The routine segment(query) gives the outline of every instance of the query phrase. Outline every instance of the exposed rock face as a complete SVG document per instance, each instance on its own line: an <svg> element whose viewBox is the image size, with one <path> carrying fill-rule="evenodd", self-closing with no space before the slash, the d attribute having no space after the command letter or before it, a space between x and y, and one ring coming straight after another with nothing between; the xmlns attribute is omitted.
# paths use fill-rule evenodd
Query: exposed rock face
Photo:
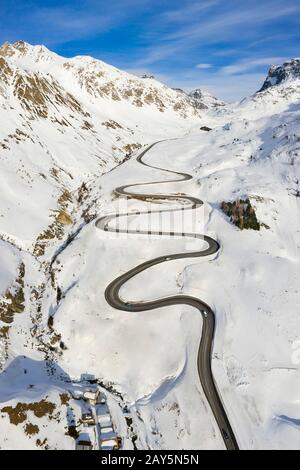
<svg viewBox="0 0 300 470"><path fill-rule="evenodd" d="M195 89L188 94L194 104L194 106L198 108L199 109L205 109L222 107L226 104L223 101L219 100L210 94L200 89Z"/></svg>
<svg viewBox="0 0 300 470"><path fill-rule="evenodd" d="M49 117L49 111L51 107L53 111L62 106L68 107L70 111L86 116L87 114L82 110L79 102L59 84L55 78L48 74L44 76L43 74L33 72L29 70L23 70L11 63L11 58L16 54L26 55L28 48L24 42L19 42L12 46L6 42L0 49L0 94L5 98L10 90L17 99L22 108L28 113L28 117L33 119L37 117L44 118Z"/></svg>
<svg viewBox="0 0 300 470"><path fill-rule="evenodd" d="M180 93L156 81L154 76L145 75L140 78L121 71L109 65L90 57L76 57L72 59L65 59L49 51L43 46L32 46L22 41L13 44L5 43L0 49L0 77L7 82L14 75L11 71L10 66L15 64L20 70L15 71L15 86L21 90L22 97L26 92L29 99L39 103L38 116L45 117L47 113L45 107L45 93L50 92L49 88L55 88L64 87L66 92L71 84L95 98L107 98L116 102L128 101L137 108L148 106L154 106L162 113L169 109L175 110L180 116L197 115L199 107L185 94ZM51 94L56 98L56 94L62 95L61 91L51 90Z"/></svg>
<svg viewBox="0 0 300 470"><path fill-rule="evenodd" d="M58 222L63 225L71 225L73 221L70 215L64 211L60 211L57 216L57 222Z"/></svg>
<svg viewBox="0 0 300 470"><path fill-rule="evenodd" d="M26 240L26 250L37 258L46 256L55 244L66 238L71 231L79 211L85 223L93 217L93 201L81 210L68 195L75 194L83 185L127 160L133 152L154 141L182 135L195 126L200 127L203 122L202 113L186 93L174 90L150 77L141 78L115 68L91 57L76 57L67 59L52 52L43 46L34 46L21 41L12 44L6 42L0 49L0 181L2 189L0 204L1 232L10 242L19 247L19 240ZM26 213L33 222L30 226L24 222ZM83 203L84 193L80 191L78 203Z"/></svg>
<svg viewBox="0 0 300 470"><path fill-rule="evenodd" d="M81 106L77 100L70 94L63 89L54 79L41 77L37 74L16 75L12 85L14 94L18 99L24 109L37 116L46 118L48 115L48 108L50 104L58 107L64 105L72 111L81 113L84 116L88 115L81 108Z"/></svg>
<svg viewBox="0 0 300 470"><path fill-rule="evenodd" d="M230 218L231 222L242 230L245 229L260 230L260 225L256 217L255 211L251 204L248 198L244 200L240 199L234 202L221 202L221 208L226 215Z"/></svg>
<svg viewBox="0 0 300 470"><path fill-rule="evenodd" d="M9 162L17 167L13 169L21 175L24 162L19 162L30 155L34 168L41 167L39 172L44 181L49 183L52 176L59 185L71 183L73 189L82 183L80 175L85 174L86 179L100 171L109 170L121 161L132 150L152 141L183 134L197 122L201 123L201 113L187 95L175 91L152 78L140 78L115 68L91 57L78 57L67 59L52 52L43 46L33 46L22 41L13 44L5 43L0 49L0 112L2 124L0 131L0 163ZM14 152L14 161L8 158L8 152ZM25 176L30 185L30 170Z"/></svg>
<svg viewBox="0 0 300 470"><path fill-rule="evenodd" d="M14 55L17 49L23 55L26 53L27 49L27 45L26 43L22 41L18 41L13 44L8 43L10 42L5 42L0 49L0 55L4 57L10 57Z"/></svg>
<svg viewBox="0 0 300 470"><path fill-rule="evenodd" d="M204 102L203 101L203 96L201 90L197 89L197 90L192 91L189 95L197 108L200 109L206 109L208 108Z"/></svg>
<svg viewBox="0 0 300 470"><path fill-rule="evenodd" d="M6 62L4 58L0 57L0 80L4 82L6 84L10 83L9 82L10 77L12 77L13 73L7 62Z"/></svg>
<svg viewBox="0 0 300 470"><path fill-rule="evenodd" d="M225 106L225 102L222 101L216 98L209 93L205 92L200 89L196 89L188 93L180 88L171 88L175 91L180 95L184 96L189 99L192 106L199 110L213 109L216 108Z"/></svg>
<svg viewBox="0 0 300 470"><path fill-rule="evenodd" d="M186 93L183 89L179 88L171 88L175 91L181 93Z"/></svg>
<svg viewBox="0 0 300 470"><path fill-rule="evenodd" d="M259 93L269 88L280 84L290 79L295 79L300 78L300 59L295 58L288 61L281 65L273 65L270 69L267 77L262 87L259 91Z"/></svg>
<svg viewBox="0 0 300 470"><path fill-rule="evenodd" d="M17 313L22 313L25 307L24 304L25 300L24 293L24 286L25 266L23 262L19 267L18 277L15 281L14 286L8 289L0 302L0 321L4 323L9 324L13 322L14 316Z"/></svg>

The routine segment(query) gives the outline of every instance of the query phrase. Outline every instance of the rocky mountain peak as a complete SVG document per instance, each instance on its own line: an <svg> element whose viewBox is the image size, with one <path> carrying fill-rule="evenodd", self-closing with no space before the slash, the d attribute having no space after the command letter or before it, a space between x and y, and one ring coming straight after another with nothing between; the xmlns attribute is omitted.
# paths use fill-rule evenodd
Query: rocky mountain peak
<svg viewBox="0 0 300 470"><path fill-rule="evenodd" d="M189 96L193 97L195 99L201 99L203 98L203 94L202 90L198 88L194 90L189 93Z"/></svg>
<svg viewBox="0 0 300 470"><path fill-rule="evenodd" d="M300 78L300 58L296 58L285 62L281 65L272 65L269 70L268 75L262 87L259 91L259 93L269 88L280 84L286 81L295 79Z"/></svg>
<svg viewBox="0 0 300 470"><path fill-rule="evenodd" d="M199 109L217 108L218 107L223 106L226 104L224 102L214 97L213 95L198 88L190 92L188 95L191 99L196 107Z"/></svg>
<svg viewBox="0 0 300 470"><path fill-rule="evenodd" d="M151 74L142 74L141 77L143 79L155 79L155 76Z"/></svg>
<svg viewBox="0 0 300 470"><path fill-rule="evenodd" d="M18 52L24 55L27 53L30 47L26 42L22 41L18 41L14 43L5 42L0 48L0 55L6 57L11 57L17 53Z"/></svg>
<svg viewBox="0 0 300 470"><path fill-rule="evenodd" d="M31 45L23 41L18 41L12 44L7 42L0 48L0 56L5 60L5 68L9 67L18 74L34 76L34 82L37 83L36 77L39 77L39 82L43 80L54 82L74 97L82 93L87 93L90 100L96 103L98 99L103 99L118 103L126 103L136 108L151 108L163 114L169 111L176 114L181 119L200 117L200 110L214 108L225 104L200 89L195 90L189 94L180 89L172 89L156 80L153 75L145 75L139 77L120 70L95 58L84 56L78 56L68 59L60 56L41 45ZM53 98L48 97L49 104ZM76 98L81 100L82 96ZM4 68L4 61L1 67ZM44 95L44 90L40 91ZM64 94L61 90L60 95Z"/></svg>

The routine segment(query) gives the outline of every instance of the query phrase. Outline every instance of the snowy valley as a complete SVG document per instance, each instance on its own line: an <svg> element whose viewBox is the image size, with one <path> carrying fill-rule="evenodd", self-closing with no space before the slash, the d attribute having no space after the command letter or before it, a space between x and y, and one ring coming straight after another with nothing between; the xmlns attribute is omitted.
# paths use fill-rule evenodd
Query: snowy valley
<svg viewBox="0 0 300 470"><path fill-rule="evenodd" d="M238 103L227 104L198 89L191 93L169 88L152 78L139 78L90 57L62 58L42 47L20 42L0 47L0 162L1 166L0 239L2 266L0 277L0 449L74 449L83 425L83 416L89 409L84 391L97 389L108 401L98 404L110 414L115 434L120 437L123 449L224 449L224 442L198 379L197 357L203 319L193 307L176 305L138 313L120 311L110 307L105 298L105 288L114 279L139 264L156 257L178 253L203 248L204 241L189 242L183 237L154 237L135 234L115 234L96 228L98 217L120 211L148 211L148 203L141 199L119 197L114 190L120 186L171 180L163 168L192 175L193 179L131 188L134 193L174 194L173 202L160 202L164 208L180 206L182 193L205 201L183 231L202 233L217 240L221 249L208 257L172 260L152 267L129 280L119 293L124 300L140 302L183 293L204 300L215 312L216 326L212 355L213 376L224 407L241 449L299 449L300 330L299 326L300 210L300 58L271 69L262 90ZM249 200L256 215L260 230L240 230L221 209L222 204L241 200ZM147 217L142 215L130 221L130 229L147 230ZM157 142L144 156L145 167L137 159L140 151ZM167 230L171 219L167 217L156 221Z"/></svg>

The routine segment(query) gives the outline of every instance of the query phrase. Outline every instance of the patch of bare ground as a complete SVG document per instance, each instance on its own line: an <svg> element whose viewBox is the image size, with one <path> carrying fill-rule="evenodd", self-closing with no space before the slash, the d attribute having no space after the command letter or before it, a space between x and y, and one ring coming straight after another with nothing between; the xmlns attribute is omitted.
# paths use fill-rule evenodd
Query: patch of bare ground
<svg viewBox="0 0 300 470"><path fill-rule="evenodd" d="M44 399L40 400L42 401L30 403L26 403L18 402L16 406L7 406L1 409L1 413L7 413L9 417L10 423L16 425L23 423L27 418L27 412L32 411L37 418L41 418L47 415L50 419L53 417L53 413L56 407L55 404Z"/></svg>
<svg viewBox="0 0 300 470"><path fill-rule="evenodd" d="M174 411L179 417L180 413L180 408L178 403L176 402L175 402L169 406L169 411Z"/></svg>
<svg viewBox="0 0 300 470"><path fill-rule="evenodd" d="M48 447L47 442L47 438L46 438L42 441L39 439L36 440L36 446L41 448L47 450Z"/></svg>
<svg viewBox="0 0 300 470"><path fill-rule="evenodd" d="M23 312L25 308L24 284L25 268L24 262L19 265L19 272L18 276L15 281L14 285L7 290L2 298L0 302L0 320L5 323L9 324L13 323L14 315Z"/></svg>
<svg viewBox="0 0 300 470"><path fill-rule="evenodd" d="M24 427L24 431L27 436L31 436L39 433L39 428L38 426L31 423L26 423Z"/></svg>
<svg viewBox="0 0 300 470"><path fill-rule="evenodd" d="M139 143L133 143L131 144L127 144L127 145L122 147L123 151L127 152L126 153L126 154L130 154L137 150L138 150L143 146Z"/></svg>
<svg viewBox="0 0 300 470"><path fill-rule="evenodd" d="M18 99L22 107L33 116L37 116L41 118L48 118L51 107L55 109L59 107L64 106L68 108L72 111L77 112L84 116L88 115L82 108L80 104L74 96L62 89L58 82L57 82L52 78L47 79L34 73L25 75L16 74L14 78L14 94ZM60 122L61 125L69 125L65 122Z"/></svg>
<svg viewBox="0 0 300 470"><path fill-rule="evenodd" d="M68 206L72 201L72 196L68 190L64 190L58 199L57 204L59 209L54 211L55 215L55 220L42 232L38 236L35 244L33 254L38 257L44 255L47 244L50 240L62 240L64 236L65 232L64 227L68 225L72 225L73 221L72 217L67 211Z"/></svg>
<svg viewBox="0 0 300 470"><path fill-rule="evenodd" d="M9 66L6 60L2 57L0 57L0 81L2 81L7 85L12 77L13 76L13 72L11 68Z"/></svg>
<svg viewBox="0 0 300 470"><path fill-rule="evenodd" d="M38 237L34 248L34 252L33 252L35 256L39 257L44 255L47 244L48 241L51 240L56 239L61 240L63 237L64 232L63 229L57 221L56 220L50 224L47 229L44 230Z"/></svg>
<svg viewBox="0 0 300 470"><path fill-rule="evenodd" d="M10 144L13 143L19 144L21 142L25 142L23 141L30 140L33 142L32 136L31 138L29 134L28 134L17 128L14 133L9 134L0 142L0 146L4 149L6 150L10 149Z"/></svg>
<svg viewBox="0 0 300 470"><path fill-rule="evenodd" d="M70 395L67 393L62 393L59 395L60 399L62 405L67 405L65 406L69 405L70 399Z"/></svg>
<svg viewBox="0 0 300 470"><path fill-rule="evenodd" d="M107 82L106 84L99 87L100 94L104 95L109 97L115 101L121 101L121 99L118 93L118 91L113 82Z"/></svg>
<svg viewBox="0 0 300 470"><path fill-rule="evenodd" d="M5 364L8 359L9 335L10 326L4 326L0 327L0 370L4 369Z"/></svg>
<svg viewBox="0 0 300 470"><path fill-rule="evenodd" d="M58 167L52 167L49 172L51 177L52 177L59 183L61 183L61 177L64 175L68 176L72 181L74 178L72 174L66 170Z"/></svg>
<svg viewBox="0 0 300 470"><path fill-rule="evenodd" d="M46 359L49 359L52 354L58 350L56 346L62 338L48 325L48 330L46 334L46 328L43 322L42 307L42 303L45 291L46 285L47 284L43 283L42 284L32 287L30 297L30 314L32 325L30 329L30 333L32 338L36 343L36 349L39 351L44 353ZM48 269L48 266L44 269Z"/></svg>
<svg viewBox="0 0 300 470"><path fill-rule="evenodd" d="M7 339L8 339L9 326L4 326L0 328L0 338Z"/></svg>
<svg viewBox="0 0 300 470"><path fill-rule="evenodd" d="M75 441L79 437L79 433L75 425L73 424L71 425L69 425L68 428L67 432L64 434L74 439Z"/></svg>
<svg viewBox="0 0 300 470"><path fill-rule="evenodd" d="M66 211L60 210L62 211L59 211L56 217L56 221L60 224L65 225L70 225L74 222L73 221L71 217Z"/></svg>
<svg viewBox="0 0 300 470"><path fill-rule="evenodd" d="M123 129L123 127L117 122L113 120L110 120L102 122L102 126L104 126L108 129Z"/></svg>
<svg viewBox="0 0 300 470"><path fill-rule="evenodd" d="M93 127L93 124L85 120L82 125L81 128L84 130L89 130L93 129L94 125Z"/></svg>
<svg viewBox="0 0 300 470"><path fill-rule="evenodd" d="M87 185L85 182L83 182L80 187L78 191L77 200L78 204L82 204L82 202L86 199L87 199L89 192Z"/></svg>

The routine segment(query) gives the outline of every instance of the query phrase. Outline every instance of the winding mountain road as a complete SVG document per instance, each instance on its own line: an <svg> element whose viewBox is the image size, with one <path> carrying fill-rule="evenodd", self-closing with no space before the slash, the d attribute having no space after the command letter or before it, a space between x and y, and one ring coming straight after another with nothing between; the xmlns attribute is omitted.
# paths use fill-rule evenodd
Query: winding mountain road
<svg viewBox="0 0 300 470"><path fill-rule="evenodd" d="M131 312L138 312L156 309L167 306L183 304L193 306L201 313L203 321L202 332L198 353L197 363L198 373L203 390L215 418L227 450L239 450L238 445L225 410L214 381L211 366L212 348L215 329L215 316L211 308L200 299L185 295L177 295L147 302L129 302L121 300L119 292L122 286L130 279L154 265L177 259L203 257L217 253L220 247L217 241L205 235L191 233L148 231L115 228L109 226L109 222L114 219L152 213L173 212L185 210L194 210L204 204L201 200L193 197L177 195L136 193L128 190L133 187L183 181L193 179L190 175L169 170L151 165L142 161L145 154L159 142L156 142L147 148L137 157L137 161L143 165L176 175L176 179L135 184L115 188L115 194L148 202L174 201L184 203L179 207L148 211L140 211L103 216L96 221L96 226L102 230L114 232L162 236L167 235L197 238L205 241L207 246L204 250L200 251L178 253L173 255L161 256L145 262L133 268L112 281L105 290L105 297L108 303L116 309Z"/></svg>

